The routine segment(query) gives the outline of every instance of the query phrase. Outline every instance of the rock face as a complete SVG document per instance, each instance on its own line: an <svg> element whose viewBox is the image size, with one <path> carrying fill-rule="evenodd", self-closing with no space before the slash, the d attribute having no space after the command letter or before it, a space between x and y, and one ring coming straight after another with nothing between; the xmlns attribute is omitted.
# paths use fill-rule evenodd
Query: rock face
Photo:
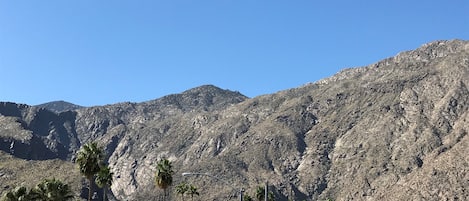
<svg viewBox="0 0 469 201"><path fill-rule="evenodd" d="M58 114L43 108L33 107L25 105L20 105L13 103L0 103L0 150L10 153L18 158L37 160L52 159L56 158L64 160L71 157L80 146L75 129L75 120L76 112L70 111Z"/></svg>
<svg viewBox="0 0 469 201"><path fill-rule="evenodd" d="M469 199L469 136L469 42L458 40L432 42L412 51L404 52L369 66L344 70L332 77L300 87L249 99L241 94L208 85L192 89L185 92L142 103L126 103L78 109L73 111L54 113L43 109L10 103L0 103L0 149L18 157L35 159L58 158L73 161L73 155L82 144L91 141L97 141L105 147L111 169L114 173L114 182L111 189L118 200L156 200L162 191L154 188L154 177L157 159L167 157L173 162L175 173L174 182L188 181L198 187L203 200L224 200L236 197L240 187L253 197L255 187L268 183L278 200L465 200ZM182 172L209 173L224 180L220 181L209 177L181 177ZM41 157L31 153L44 153Z"/></svg>

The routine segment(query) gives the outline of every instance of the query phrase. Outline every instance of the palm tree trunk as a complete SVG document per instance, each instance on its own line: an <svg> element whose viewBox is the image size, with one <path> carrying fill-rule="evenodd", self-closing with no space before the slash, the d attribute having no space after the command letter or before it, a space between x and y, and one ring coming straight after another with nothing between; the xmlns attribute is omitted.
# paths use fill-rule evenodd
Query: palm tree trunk
<svg viewBox="0 0 469 201"><path fill-rule="evenodd" d="M89 184L89 188L88 201L91 201L92 197L92 177L88 177Z"/></svg>
<svg viewBox="0 0 469 201"><path fill-rule="evenodd" d="M103 201L106 201L106 189L107 189L106 185L104 186L103 187Z"/></svg>

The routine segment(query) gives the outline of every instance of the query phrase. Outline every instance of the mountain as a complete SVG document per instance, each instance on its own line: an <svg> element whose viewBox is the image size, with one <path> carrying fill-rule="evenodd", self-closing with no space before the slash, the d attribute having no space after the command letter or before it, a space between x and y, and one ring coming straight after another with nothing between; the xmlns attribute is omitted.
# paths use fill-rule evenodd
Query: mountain
<svg viewBox="0 0 469 201"><path fill-rule="evenodd" d="M253 198L256 187L266 184L279 200L469 200L469 170L469 123L469 40L433 41L415 50L404 52L365 67L346 69L331 77L299 87L248 99L241 93L206 85L143 103L128 103L82 108L67 112L55 113L45 109L12 103L0 103L0 149L20 159L36 160L57 159L73 161L74 153L86 142L97 141L105 147L108 162L114 174L112 192L119 200L156 200L163 193L153 185L157 159L165 157L172 161L175 170L174 184L184 181L197 185L202 200L221 200L234 199L242 187ZM182 177L183 172L209 173L217 178L200 176ZM19 170L5 175L11 178L25 173ZM1 191L12 187L0 186Z"/></svg>
<svg viewBox="0 0 469 201"><path fill-rule="evenodd" d="M37 107L44 108L57 113L64 112L70 110L75 110L83 107L75 104L64 101L51 101L53 102L49 102L38 105L35 106Z"/></svg>

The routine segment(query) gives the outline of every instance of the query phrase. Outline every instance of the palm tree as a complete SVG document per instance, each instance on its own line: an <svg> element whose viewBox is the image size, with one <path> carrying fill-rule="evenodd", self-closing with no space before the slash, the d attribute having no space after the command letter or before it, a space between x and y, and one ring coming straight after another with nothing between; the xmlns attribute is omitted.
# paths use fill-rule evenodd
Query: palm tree
<svg viewBox="0 0 469 201"><path fill-rule="evenodd" d="M97 143L95 142L91 142L86 144L78 151L77 156L76 163L77 161L80 171L80 173L86 177L89 182L89 190L88 201L91 201L92 196L92 192L93 178L95 174L99 172L100 168L99 164L103 158L103 152L102 148L98 147Z"/></svg>
<svg viewBox="0 0 469 201"><path fill-rule="evenodd" d="M198 189L194 186L192 185L193 184L189 185L188 189L188 193L191 197L191 200L193 201L193 196L195 195L199 196L199 192L197 191Z"/></svg>
<svg viewBox="0 0 469 201"><path fill-rule="evenodd" d="M274 201L275 199L274 193L270 191L268 193L268 201Z"/></svg>
<svg viewBox="0 0 469 201"><path fill-rule="evenodd" d="M63 183L59 180L54 179L46 179L44 180L32 189L30 194L32 199L32 200L43 201L63 201L72 200L74 197L73 193L71 189L68 185Z"/></svg>
<svg viewBox="0 0 469 201"><path fill-rule="evenodd" d="M248 195L244 195L243 200L246 201L253 201L253 198L252 197Z"/></svg>
<svg viewBox="0 0 469 201"><path fill-rule="evenodd" d="M184 201L184 195L187 191L188 193L189 188L188 184L184 182L181 183L176 186L176 193L179 195L180 194L182 198L182 201Z"/></svg>
<svg viewBox="0 0 469 201"><path fill-rule="evenodd" d="M31 201L30 193L28 191L26 187L22 186L20 187L18 187L8 192L2 197L1 201Z"/></svg>
<svg viewBox="0 0 469 201"><path fill-rule="evenodd" d="M258 186L256 190L256 197L258 201L263 201L265 197L265 188L261 186Z"/></svg>
<svg viewBox="0 0 469 201"><path fill-rule="evenodd" d="M174 173L171 162L167 159L163 158L158 161L155 182L158 187L164 190L164 194L163 196L166 201L166 196L168 193L168 187L172 185L173 178L172 176Z"/></svg>
<svg viewBox="0 0 469 201"><path fill-rule="evenodd" d="M95 181L98 186L99 187L103 189L103 201L107 200L106 199L106 189L110 186L112 185L112 180L113 172L111 172L109 167L107 166L101 166L100 171L96 174L96 178Z"/></svg>

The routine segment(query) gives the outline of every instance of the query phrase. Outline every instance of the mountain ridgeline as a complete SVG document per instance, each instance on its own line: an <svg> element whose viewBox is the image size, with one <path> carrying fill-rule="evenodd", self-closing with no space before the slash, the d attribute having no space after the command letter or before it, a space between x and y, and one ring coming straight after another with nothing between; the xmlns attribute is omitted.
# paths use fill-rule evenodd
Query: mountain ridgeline
<svg viewBox="0 0 469 201"><path fill-rule="evenodd" d="M39 161L50 159L73 161L75 154L82 144L95 140L104 146L110 168L114 172L112 194L119 200L153 200L164 192L155 188L154 177L158 159L165 157L172 161L175 170L174 184L185 181L198 186L201 200L220 200L235 199L240 188L253 197L256 187L267 184L278 200L469 200L469 194L469 112L469 42L460 40L433 42L365 67L346 69L331 77L299 87L257 97L249 98L239 93L206 85L143 103L121 103L103 106L74 108L52 111L44 107L4 102L0 104L0 150L20 159ZM5 180L27 173L20 170L5 171L0 165L0 192L12 188ZM210 173L226 182L203 177L182 177L183 172Z"/></svg>
<svg viewBox="0 0 469 201"><path fill-rule="evenodd" d="M82 106L77 105L64 101L52 101L54 102L50 102L38 105L36 107L44 108L57 113L63 112L71 110L74 110L82 108Z"/></svg>

